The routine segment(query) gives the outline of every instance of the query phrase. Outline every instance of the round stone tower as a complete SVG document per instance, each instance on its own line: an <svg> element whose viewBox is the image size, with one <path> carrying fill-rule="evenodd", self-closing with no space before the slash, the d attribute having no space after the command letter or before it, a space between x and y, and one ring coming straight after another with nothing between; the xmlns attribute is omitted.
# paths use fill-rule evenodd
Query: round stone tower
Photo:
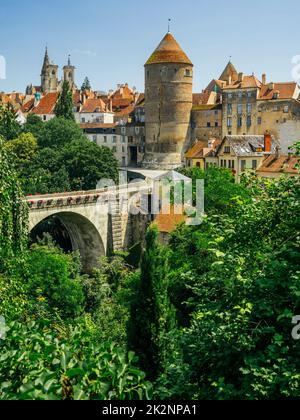
<svg viewBox="0 0 300 420"><path fill-rule="evenodd" d="M145 100L146 148L143 163L143 167L151 169L175 169L182 165L184 154L188 146L189 138L189 128L192 105L193 67L192 63L176 41L171 33L167 33L157 48L151 56L145 65Z"/></svg>

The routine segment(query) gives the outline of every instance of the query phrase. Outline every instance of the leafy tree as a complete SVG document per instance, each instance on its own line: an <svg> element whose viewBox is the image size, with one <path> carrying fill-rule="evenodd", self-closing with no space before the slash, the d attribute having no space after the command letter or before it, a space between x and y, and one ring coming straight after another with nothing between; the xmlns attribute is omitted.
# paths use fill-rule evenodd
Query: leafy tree
<svg viewBox="0 0 300 420"><path fill-rule="evenodd" d="M236 203L234 215L209 215L201 226L181 231L172 244L173 262L178 261L171 276L171 290L180 291L191 319L180 340L183 358L174 364L170 358L167 378L161 377L160 385L170 390L169 397L195 399L275 399L298 398L299 386L299 345L291 339L292 317L300 312L299 287L300 281L299 270L300 244L299 240L300 224L300 182L298 178L283 178L279 180L264 180L252 178L248 180L248 189L253 193L253 199L244 203ZM184 284L189 291L183 292Z"/></svg>
<svg viewBox="0 0 300 420"><path fill-rule="evenodd" d="M82 83L81 89L82 91L87 90L91 90L91 85L88 77L87 76L84 80L83 85Z"/></svg>
<svg viewBox="0 0 300 420"><path fill-rule="evenodd" d="M61 92L54 110L56 117L60 118L64 118L64 119L73 121L75 120L73 108L74 108L73 101L72 93L70 89L69 83L65 80L62 87L62 92Z"/></svg>
<svg viewBox="0 0 300 420"><path fill-rule="evenodd" d="M95 189L99 180L106 178L117 181L118 175L118 163L111 150L105 147L101 147L85 139L78 141L74 141L61 150L60 159L61 164L65 167L70 179L71 187L74 190L88 190Z"/></svg>
<svg viewBox="0 0 300 420"><path fill-rule="evenodd" d="M34 322L9 322L7 327L6 338L1 344L0 385L0 400L145 400L151 398L152 390L151 384L145 381L145 374L135 367L136 358L132 352L127 354L112 343L93 343L93 336L87 320L79 321L76 327L55 328L49 321L39 320Z"/></svg>
<svg viewBox="0 0 300 420"><path fill-rule="evenodd" d="M140 280L131 307L131 321L129 325L129 347L135 350L140 357L141 365L148 373L150 378L156 378L159 373L162 373L169 350L168 334L175 326L175 315L169 300L168 291L168 273L169 269L166 249L159 245L157 239L158 233L156 227L151 227L146 234L146 249L142 257Z"/></svg>
<svg viewBox="0 0 300 420"><path fill-rule="evenodd" d="M14 163L20 168L29 163L33 158L37 152L38 146L37 141L31 133L22 133L17 139L9 141L5 145L6 149L11 152L15 155L17 159Z"/></svg>
<svg viewBox="0 0 300 420"><path fill-rule="evenodd" d="M34 114L28 114L26 122L23 126L23 130L21 130L25 133L30 133L37 139L38 139L43 136L43 132L45 124L38 115Z"/></svg>
<svg viewBox="0 0 300 420"><path fill-rule="evenodd" d="M17 120L17 114L12 105L10 103L5 107L0 107L0 136L3 136L5 140L11 140L17 137L21 131L21 127Z"/></svg>
<svg viewBox="0 0 300 420"><path fill-rule="evenodd" d="M34 246L29 255L28 262L28 277L29 293L36 298L46 298L46 303L53 309L58 309L63 319L74 318L80 315L83 311L84 297L82 288L80 284L80 273L73 270L73 259L72 255L66 255L61 251L54 247L38 246Z"/></svg>
<svg viewBox="0 0 300 420"><path fill-rule="evenodd" d="M0 138L0 272L3 271L5 264L12 258L21 255L26 250L27 232L27 207L23 200L22 193L16 172L14 168L12 157L8 152L4 146L4 142Z"/></svg>
<svg viewBox="0 0 300 420"><path fill-rule="evenodd" d="M79 126L73 121L62 118L55 118L44 124L44 129L41 136L38 136L39 146L42 148L61 148L76 140L86 140L86 138Z"/></svg>

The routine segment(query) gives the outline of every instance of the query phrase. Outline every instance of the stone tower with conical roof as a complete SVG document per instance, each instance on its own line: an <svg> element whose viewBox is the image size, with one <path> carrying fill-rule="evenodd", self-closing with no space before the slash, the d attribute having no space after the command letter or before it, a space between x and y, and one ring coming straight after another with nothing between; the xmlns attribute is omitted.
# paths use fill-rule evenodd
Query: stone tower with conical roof
<svg viewBox="0 0 300 420"><path fill-rule="evenodd" d="M57 92L58 86L58 66L50 62L49 56L48 53L48 49L46 48L43 65L41 75L41 88L43 93L46 93Z"/></svg>
<svg viewBox="0 0 300 420"><path fill-rule="evenodd" d="M181 48L171 33L168 32L145 65L145 107L146 137L145 154L143 162L143 167L151 169L165 169L167 170L177 168L182 165L184 154L188 147L189 139L189 129L192 104L193 72L193 64Z"/></svg>

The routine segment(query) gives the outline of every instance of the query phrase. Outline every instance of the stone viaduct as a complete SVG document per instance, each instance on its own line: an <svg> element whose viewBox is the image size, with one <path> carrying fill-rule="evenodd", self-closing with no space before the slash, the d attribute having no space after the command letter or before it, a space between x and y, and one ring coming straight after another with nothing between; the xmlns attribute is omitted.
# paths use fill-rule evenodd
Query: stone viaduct
<svg viewBox="0 0 300 420"><path fill-rule="evenodd" d="M28 196L27 200L29 207L29 227L30 231L37 227L40 223L54 216L58 218L68 233L72 244L73 251L79 250L84 271L88 272L97 265L100 257L117 251L121 251L142 240L151 216L141 211L142 205L151 193L150 188L144 183L138 183L132 186L124 186L119 189L111 188L91 191L41 195L37 196Z"/></svg>

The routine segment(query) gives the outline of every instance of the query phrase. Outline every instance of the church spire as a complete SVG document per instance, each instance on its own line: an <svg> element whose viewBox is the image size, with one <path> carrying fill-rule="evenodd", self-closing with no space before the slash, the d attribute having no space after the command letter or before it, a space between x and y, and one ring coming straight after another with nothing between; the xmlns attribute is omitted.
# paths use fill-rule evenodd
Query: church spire
<svg viewBox="0 0 300 420"><path fill-rule="evenodd" d="M48 52L48 48L46 45L45 52L45 53L43 65L43 70L45 71L47 66L51 63L50 62Z"/></svg>

